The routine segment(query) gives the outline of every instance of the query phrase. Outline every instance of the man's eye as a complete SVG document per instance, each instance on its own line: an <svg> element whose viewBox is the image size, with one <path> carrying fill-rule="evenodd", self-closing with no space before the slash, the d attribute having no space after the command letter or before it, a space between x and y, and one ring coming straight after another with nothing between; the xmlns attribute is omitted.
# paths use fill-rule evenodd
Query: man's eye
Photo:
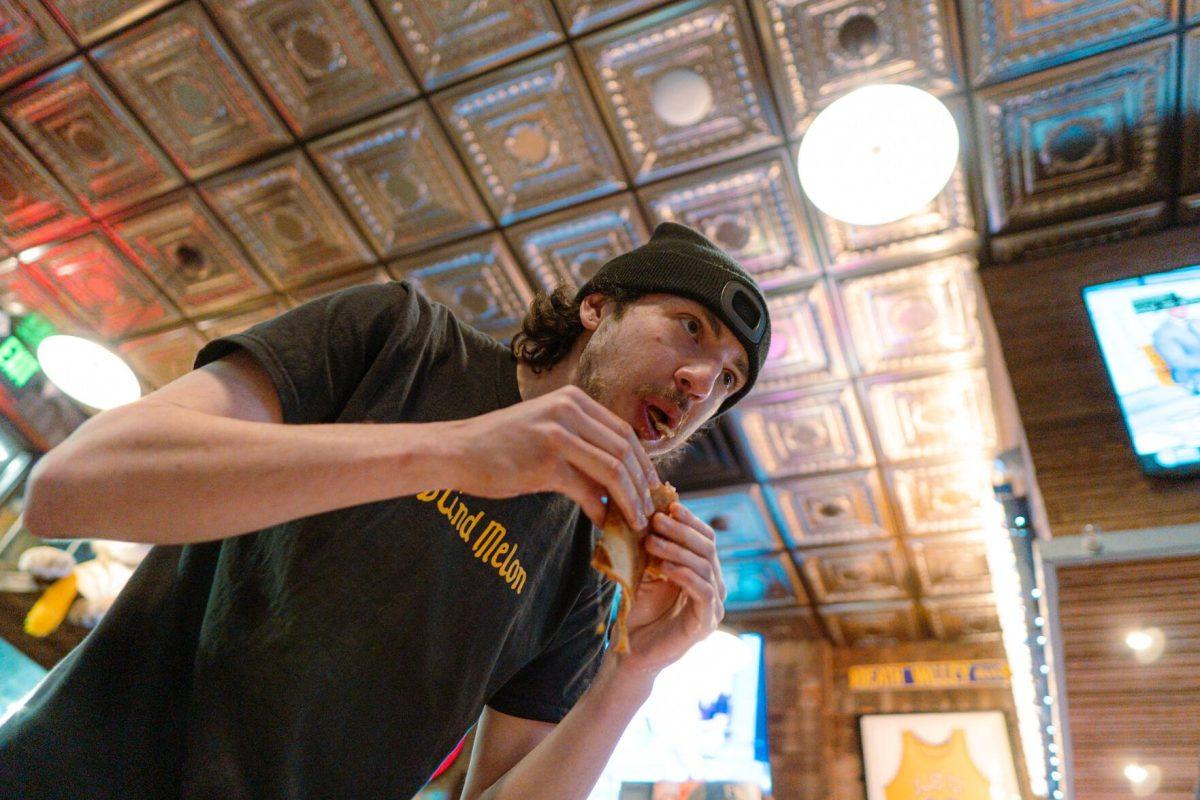
<svg viewBox="0 0 1200 800"><path fill-rule="evenodd" d="M701 327L699 322L693 318L688 317L683 319L684 326L688 333L693 336L698 335L701 331Z"/></svg>
<svg viewBox="0 0 1200 800"><path fill-rule="evenodd" d="M733 373L726 371L724 374L724 383L726 388L730 388L734 385L736 381L736 377Z"/></svg>

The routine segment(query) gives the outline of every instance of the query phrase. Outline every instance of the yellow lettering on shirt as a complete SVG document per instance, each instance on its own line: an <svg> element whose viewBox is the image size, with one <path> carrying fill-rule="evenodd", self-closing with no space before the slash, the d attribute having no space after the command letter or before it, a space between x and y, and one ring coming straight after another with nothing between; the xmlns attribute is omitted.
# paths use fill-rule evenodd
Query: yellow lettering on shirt
<svg viewBox="0 0 1200 800"><path fill-rule="evenodd" d="M471 538L485 516L482 510L472 513L460 495L451 490L435 490L417 493L416 500L426 503L434 503L437 510L446 520L462 541L470 547L474 557L493 569L511 590L518 594L522 592L527 580L527 574L519 559L515 558L520 543L506 541L508 532L505 526L495 520L487 520L478 536Z"/></svg>

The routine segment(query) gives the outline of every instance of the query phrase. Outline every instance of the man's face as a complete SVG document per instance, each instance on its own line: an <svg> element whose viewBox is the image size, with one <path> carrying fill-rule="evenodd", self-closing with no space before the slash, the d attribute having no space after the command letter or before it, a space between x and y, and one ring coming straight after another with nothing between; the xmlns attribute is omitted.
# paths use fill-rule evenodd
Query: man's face
<svg viewBox="0 0 1200 800"><path fill-rule="evenodd" d="M595 294L586 300L580 314L586 329L594 331L581 354L574 382L632 426L652 458L676 449L746 383L748 372L746 351L728 328L702 304L669 294L653 294L637 299L617 315L614 302Z"/></svg>

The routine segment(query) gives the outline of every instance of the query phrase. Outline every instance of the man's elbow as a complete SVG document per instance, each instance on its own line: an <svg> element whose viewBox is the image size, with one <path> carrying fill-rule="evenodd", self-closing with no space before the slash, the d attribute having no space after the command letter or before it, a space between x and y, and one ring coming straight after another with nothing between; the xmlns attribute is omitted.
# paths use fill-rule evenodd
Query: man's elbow
<svg viewBox="0 0 1200 800"><path fill-rule="evenodd" d="M52 453L45 456L34 466L26 483L22 515L23 526L32 535L42 538L70 538L70 534L66 529L67 521L63 513L67 506L67 497L70 480Z"/></svg>

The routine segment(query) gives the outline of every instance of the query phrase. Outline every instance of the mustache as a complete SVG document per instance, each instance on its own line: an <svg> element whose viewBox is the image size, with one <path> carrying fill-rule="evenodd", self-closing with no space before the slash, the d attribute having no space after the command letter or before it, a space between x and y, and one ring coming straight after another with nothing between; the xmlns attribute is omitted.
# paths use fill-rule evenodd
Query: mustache
<svg viewBox="0 0 1200 800"><path fill-rule="evenodd" d="M691 409L691 400L683 391L675 387L665 390L652 384L645 384L638 389L637 394L641 396L653 396L674 404L680 411L680 427Z"/></svg>

